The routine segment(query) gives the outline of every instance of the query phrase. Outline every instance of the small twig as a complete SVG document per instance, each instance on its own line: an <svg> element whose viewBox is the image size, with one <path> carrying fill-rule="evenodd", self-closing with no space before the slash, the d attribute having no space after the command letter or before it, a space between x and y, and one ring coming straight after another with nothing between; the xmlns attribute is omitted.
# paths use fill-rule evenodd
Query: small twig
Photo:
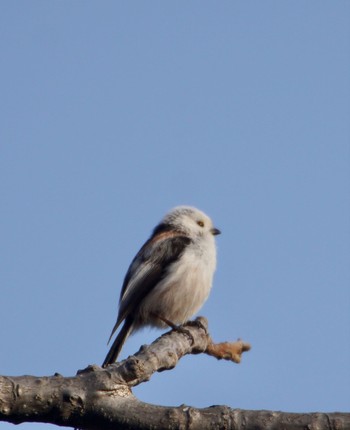
<svg viewBox="0 0 350 430"><path fill-rule="evenodd" d="M211 339L210 339L205 353L218 359L222 359L231 361L236 363L240 363L241 359L242 353L249 351L251 349L251 345L239 339L235 342L231 342L213 343Z"/></svg>

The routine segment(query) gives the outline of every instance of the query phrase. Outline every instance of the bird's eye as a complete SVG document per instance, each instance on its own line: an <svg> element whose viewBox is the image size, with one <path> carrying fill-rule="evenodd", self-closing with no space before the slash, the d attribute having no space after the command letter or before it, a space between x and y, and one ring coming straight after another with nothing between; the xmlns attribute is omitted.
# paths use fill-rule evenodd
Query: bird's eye
<svg viewBox="0 0 350 430"><path fill-rule="evenodd" d="M202 221L197 221L197 223L200 227L204 227L204 222Z"/></svg>

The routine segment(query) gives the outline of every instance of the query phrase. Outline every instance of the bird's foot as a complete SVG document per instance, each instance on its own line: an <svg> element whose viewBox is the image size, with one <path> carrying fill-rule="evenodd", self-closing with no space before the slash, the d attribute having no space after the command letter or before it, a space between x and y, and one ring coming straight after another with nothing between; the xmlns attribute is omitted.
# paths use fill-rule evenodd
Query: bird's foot
<svg viewBox="0 0 350 430"><path fill-rule="evenodd" d="M196 320L191 320L185 323L185 325L186 325L199 328L203 330L207 333L208 331L208 320L204 317L200 316L195 319Z"/></svg>

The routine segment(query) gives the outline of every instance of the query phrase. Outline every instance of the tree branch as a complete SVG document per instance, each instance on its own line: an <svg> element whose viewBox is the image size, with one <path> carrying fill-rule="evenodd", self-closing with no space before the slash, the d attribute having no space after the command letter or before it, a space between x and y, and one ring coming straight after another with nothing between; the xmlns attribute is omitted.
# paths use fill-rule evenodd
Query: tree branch
<svg viewBox="0 0 350 430"><path fill-rule="evenodd" d="M292 414L263 411L244 411L221 406L198 409L183 405L175 408L163 407L140 402L132 393L131 388L150 379L153 373L173 369L181 357L187 354L206 353L220 359L226 359L237 362L241 360L241 354L249 349L249 345L241 341L232 343L214 344L207 332L207 321L202 318L163 335L151 345L141 347L138 353L119 363L114 364L105 369L95 365L78 372L76 377L64 377L58 374L50 377L23 376L17 377L0 377L0 420L18 424L24 422L44 422L64 426L78 427L84 429L158 429L165 428L211 429L215 428L240 429L260 429L285 428L289 429L310 428L337 428L350 429L350 414Z"/></svg>

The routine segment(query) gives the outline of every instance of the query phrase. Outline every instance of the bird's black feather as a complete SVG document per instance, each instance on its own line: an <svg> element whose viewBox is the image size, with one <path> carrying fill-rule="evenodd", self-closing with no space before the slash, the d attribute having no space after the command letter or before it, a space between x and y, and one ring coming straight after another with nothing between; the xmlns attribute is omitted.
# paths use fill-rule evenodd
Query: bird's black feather
<svg viewBox="0 0 350 430"><path fill-rule="evenodd" d="M163 239L155 240L154 235L146 242L137 254L130 265L125 277L122 288L120 298L120 307L117 321L112 331L111 337L124 319L136 313L138 307L150 292L164 277L167 273L171 265L181 257L185 249L192 242L188 236L180 235L167 237L166 234Z"/></svg>

